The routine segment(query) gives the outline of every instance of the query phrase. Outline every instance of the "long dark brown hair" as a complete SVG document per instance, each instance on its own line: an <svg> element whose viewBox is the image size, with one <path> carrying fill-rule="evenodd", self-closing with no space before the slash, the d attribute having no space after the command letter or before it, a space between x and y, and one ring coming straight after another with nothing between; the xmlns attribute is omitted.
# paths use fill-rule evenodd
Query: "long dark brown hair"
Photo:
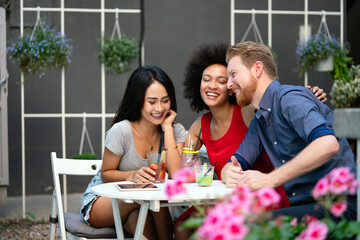
<svg viewBox="0 0 360 240"><path fill-rule="evenodd" d="M114 118L112 124L113 125L116 123L126 119L130 121L136 121L140 119L141 115L141 110L143 106L145 97L146 90L155 80L162 84L165 88L167 92L171 102L170 108L176 112L177 108L174 86L171 80L167 74L163 70L158 67L152 66L144 66L138 68L133 72L128 81L125 92Z"/></svg>

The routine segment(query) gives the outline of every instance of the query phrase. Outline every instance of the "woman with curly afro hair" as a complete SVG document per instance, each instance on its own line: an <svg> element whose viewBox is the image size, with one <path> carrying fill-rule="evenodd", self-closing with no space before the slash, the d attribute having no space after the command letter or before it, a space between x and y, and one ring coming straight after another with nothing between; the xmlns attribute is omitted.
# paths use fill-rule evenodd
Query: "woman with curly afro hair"
<svg viewBox="0 0 360 240"><path fill-rule="evenodd" d="M191 126L186 137L188 143L190 139L194 142L199 138L198 150L204 144L206 147L210 163L213 164L216 160L215 171L218 179L221 179L221 170L244 139L251 121L254 116L254 108L250 105L245 107L241 107L236 104L236 98L227 87L227 72L226 51L230 45L223 42L218 42L220 43L204 45L195 50L187 65L184 83L184 97L189 100L191 109L197 112L205 110L210 110L196 119ZM175 233L175 239L188 239L193 232L192 229L179 230L178 228L195 209L190 208L176 220L174 231ZM263 172L269 172L273 170L273 166L265 151L251 168ZM281 201L278 208L289 206L288 199L282 186L275 188L281 196ZM321 89L315 86L312 90L320 100L326 101L326 93Z"/></svg>

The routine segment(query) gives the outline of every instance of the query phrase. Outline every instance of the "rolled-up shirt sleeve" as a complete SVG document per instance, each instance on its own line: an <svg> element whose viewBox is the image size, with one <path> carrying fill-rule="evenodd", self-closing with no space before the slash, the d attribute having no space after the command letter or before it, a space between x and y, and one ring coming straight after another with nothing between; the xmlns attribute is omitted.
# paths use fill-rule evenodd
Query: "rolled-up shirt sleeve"
<svg viewBox="0 0 360 240"><path fill-rule="evenodd" d="M314 105L314 99L310 96L305 97L300 91L291 91L284 95L281 99L281 104L282 115L285 119L285 120L300 137L305 141L309 143L311 140L309 137L313 131L315 129L321 126L328 128L332 133L332 126L327 125L328 122L321 113L321 111L317 104L324 104L320 102ZM298 106L301 101L301 107Z"/></svg>

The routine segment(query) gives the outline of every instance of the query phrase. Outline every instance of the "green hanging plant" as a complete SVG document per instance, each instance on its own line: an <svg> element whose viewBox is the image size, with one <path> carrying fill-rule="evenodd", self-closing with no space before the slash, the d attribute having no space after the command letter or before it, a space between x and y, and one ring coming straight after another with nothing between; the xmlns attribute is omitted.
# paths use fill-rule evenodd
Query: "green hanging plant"
<svg viewBox="0 0 360 240"><path fill-rule="evenodd" d="M135 40L127 37L121 33L118 12L116 9L115 16L115 22L113 30L111 37L107 36L103 37L98 40L100 44L98 53L97 57L100 62L104 64L106 70L111 74L120 74L126 72L131 71L131 64L133 59L137 57L139 53L139 49L137 48ZM114 36L117 34L117 37Z"/></svg>
<svg viewBox="0 0 360 240"><path fill-rule="evenodd" d="M14 64L18 64L21 72L25 74L25 75L30 74L38 75L40 77L44 76L48 70L53 69L58 70L64 67L67 67L71 60L73 48L70 39L66 39L60 32L56 32L52 27L46 25L45 21L38 20L31 35L29 32L24 33L23 37L19 37L14 40L10 40L7 52L9 58Z"/></svg>
<svg viewBox="0 0 360 240"><path fill-rule="evenodd" d="M73 156L72 158L75 159L81 159L90 160L94 160L98 159L96 154L90 153L81 153L83 154L78 154Z"/></svg>
<svg viewBox="0 0 360 240"><path fill-rule="evenodd" d="M114 74L120 74L126 72L131 71L131 64L134 58L138 56L139 52L134 39L128 38L124 34L119 38L112 38L108 36L101 39L99 39L100 47L98 52L97 57L100 62L104 64L105 68L109 73ZM103 45L101 48L101 43L103 40Z"/></svg>
<svg viewBox="0 0 360 240"><path fill-rule="evenodd" d="M344 44L344 47L342 47L340 41L334 37L329 38L326 34L321 33L312 36L305 42L299 42L297 47L298 67L301 76L303 76L306 70L310 68L314 68L319 61L324 60L332 56L333 57L334 69L331 73L333 79L343 79L348 81L351 79L348 64L352 63L352 58L348 56L349 50L348 44Z"/></svg>

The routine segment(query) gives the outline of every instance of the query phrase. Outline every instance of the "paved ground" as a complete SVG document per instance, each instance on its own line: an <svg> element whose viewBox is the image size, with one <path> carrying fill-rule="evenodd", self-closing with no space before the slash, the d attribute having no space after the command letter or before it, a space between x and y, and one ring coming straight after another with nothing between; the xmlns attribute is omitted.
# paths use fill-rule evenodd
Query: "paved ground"
<svg viewBox="0 0 360 240"><path fill-rule="evenodd" d="M48 220L51 212L52 195L30 195L26 197L25 212L29 213L29 218L35 217L37 221L38 220ZM7 205L4 206L0 206L0 219L11 219L22 218L22 211L23 213L22 204L22 196L16 197L8 197L7 201ZM74 194L68 194L67 199L68 207L67 212L79 213L81 204L80 201L82 193Z"/></svg>

